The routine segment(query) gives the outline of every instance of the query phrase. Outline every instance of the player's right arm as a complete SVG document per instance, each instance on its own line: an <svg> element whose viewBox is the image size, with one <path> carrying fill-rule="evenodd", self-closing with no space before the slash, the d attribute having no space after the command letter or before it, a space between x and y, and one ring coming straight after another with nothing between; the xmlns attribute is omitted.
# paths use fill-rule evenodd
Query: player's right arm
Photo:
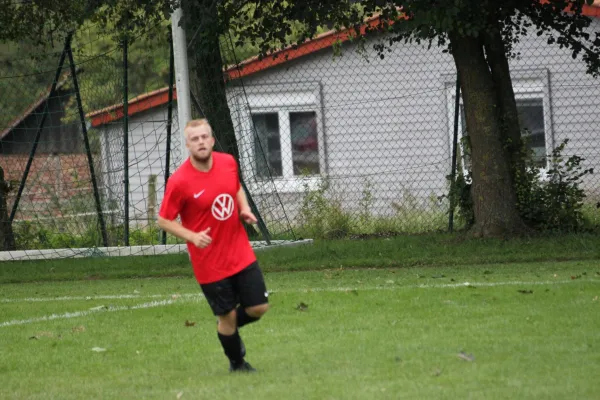
<svg viewBox="0 0 600 400"><path fill-rule="evenodd" d="M186 228L176 221L164 218L159 215L158 218L158 224L161 229L179 238L192 243L197 247L204 248L208 246L212 241L211 237L209 236L210 228L204 230L199 232L194 232Z"/></svg>
<svg viewBox="0 0 600 400"><path fill-rule="evenodd" d="M199 232L195 232L186 228L176 220L184 204L178 184L174 178L167 181L167 186L163 200L159 211L157 220L159 227L168 233L195 245L197 247L204 248L211 244L212 239L209 235L210 231L210 227Z"/></svg>

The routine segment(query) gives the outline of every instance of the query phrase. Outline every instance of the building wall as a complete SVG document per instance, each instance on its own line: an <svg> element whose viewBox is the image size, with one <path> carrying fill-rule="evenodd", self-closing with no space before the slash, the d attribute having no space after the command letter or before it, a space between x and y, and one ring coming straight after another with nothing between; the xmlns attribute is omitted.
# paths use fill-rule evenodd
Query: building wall
<svg viewBox="0 0 600 400"><path fill-rule="evenodd" d="M448 193L447 177L451 168L451 149L455 68L452 58L435 47L430 50L421 45L398 43L380 60L370 44L366 46L366 58L357 53L354 44L344 45L342 57L335 57L330 48L248 77L230 87L232 114L239 118L238 127L244 118L248 119L248 103L261 94L269 93L283 103L291 101L299 85L318 87L320 96L316 106L322 114L321 123L326 172L340 193L346 208L356 209L363 195L366 182L371 184L375 211L380 214L394 214L398 205L416 204L436 208L438 197ZM600 136L596 133L600 120L600 81L586 74L585 64L579 59L573 60L569 52L546 44L545 38L529 35L514 49L521 55L510 62L518 98L539 97L544 103L544 119L548 153L565 138L571 139L566 151L586 158L586 167L600 167ZM592 176L585 180L585 188L592 197L598 195L598 179ZM298 187L288 179L280 193L293 199ZM239 129L239 136L249 137L253 133L247 127ZM252 156L251 139L245 154ZM600 28L600 24L595 20L594 29Z"/></svg>
<svg viewBox="0 0 600 400"><path fill-rule="evenodd" d="M129 149L128 153L129 163L129 217L132 225L145 226L149 219L154 221L163 196L165 184L167 132L167 106L161 106L133 116L129 119ZM120 210L117 223L122 222L124 202L124 160L123 121L116 121L99 128L101 140L103 173L103 179L106 185L105 196L115 207ZM171 175L179 164L180 144L179 133L177 123L177 111L174 107L173 119L170 170ZM153 176L156 176L155 195L155 208L152 208L150 181Z"/></svg>
<svg viewBox="0 0 600 400"><path fill-rule="evenodd" d="M448 191L447 179L451 166L455 79L455 67L451 56L436 48L428 49L422 45L398 43L381 60L369 43L364 54L358 54L354 44L344 44L341 56L335 56L330 48L231 83L228 88L230 107L242 155L242 170L255 200L269 221L295 218L302 203L305 184L312 189L318 188L319 180L280 178L265 183L255 175L254 166L256 156L252 126L248 123L250 109L265 111L281 108L293 111L316 111L318 118L322 174L328 176L333 194L347 210L358 211L364 206L360 203L370 194L369 210L382 216L422 209L444 212L447 206L443 197ZM596 132L600 122L600 85L598 80L586 74L585 64L579 59L573 60L569 52L546 44L545 38L531 35L524 38L514 49L520 55L510 62L517 99L538 98L543 105L547 153L565 139L571 139L565 154L576 154L585 158L585 167L600 170L600 135ZM161 202L164 189L164 169L166 142L166 105L132 117L130 121L130 215L133 222L144 223L148 218L148 182L152 174L157 176L157 206ZM119 204L123 202L122 121L102 127L103 170L107 196ZM591 198L600 196L598 179L592 175L585 178L584 187ZM173 153L171 171L177 166L179 132L173 126ZM594 21L594 30L600 28L598 21Z"/></svg>

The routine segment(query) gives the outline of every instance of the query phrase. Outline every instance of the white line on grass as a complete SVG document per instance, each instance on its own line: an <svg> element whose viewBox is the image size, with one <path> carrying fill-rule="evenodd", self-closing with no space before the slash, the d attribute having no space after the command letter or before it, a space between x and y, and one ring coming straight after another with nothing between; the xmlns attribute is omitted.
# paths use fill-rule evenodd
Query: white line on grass
<svg viewBox="0 0 600 400"><path fill-rule="evenodd" d="M101 312L112 312L160 307L176 303L178 299L185 300L205 297L200 293L191 293L189 294L154 295L108 295L77 297L66 296L53 298L2 299L3 303L26 301L34 302L55 301L65 301L111 299L152 298L163 297L169 297L170 299L139 304L132 306L114 306L103 308L98 307L83 311L71 312L21 320L13 320L0 323L0 328L5 327L52 320L82 317ZM455 288L473 286L488 287L514 285L551 285L566 284L576 282L586 282L599 283L600 280L587 280L583 281L571 280L563 280L559 281L521 281L456 283L448 284L426 284L399 286L389 282L387 286L359 287L314 288L272 290L271 293L300 293L323 292L365 291L378 290L397 290L405 288L424 288L428 289L443 288Z"/></svg>
<svg viewBox="0 0 600 400"><path fill-rule="evenodd" d="M0 328L5 327L53 320L60 319L66 319L87 316L91 314L103 312L111 312L131 310L152 308L169 305L175 303L175 300L165 300L161 301L156 301L130 306L122 306L102 308L97 308L84 311L70 312L62 314L53 314L46 316L22 320L13 320L0 323Z"/></svg>
<svg viewBox="0 0 600 400"><path fill-rule="evenodd" d="M388 283L376 286L360 287L344 287L310 288L280 289L269 290L270 293L298 293L321 292L365 291L380 290L394 290L416 288L432 289L441 288L456 288L470 286L492 287L496 286L519 285L553 285L583 282L599 283L600 280L590 279L588 280L568 280L546 281L515 281L493 282L470 282L442 284L431 284L399 285L394 283ZM109 295L81 296L44 297L30 298L8 298L0 299L0 303L35 302L70 301L80 301L103 300L111 299L115 300L124 299L136 299L169 298L173 299L180 298L188 298L205 297L200 293L173 293L171 294L131 294Z"/></svg>
<svg viewBox="0 0 600 400"><path fill-rule="evenodd" d="M39 302L62 301L79 301L102 300L134 299L162 298L174 296L179 296L183 297L190 296L197 296L197 294L175 294L171 295L157 294L151 295L129 294L123 294L121 295L107 295L85 296L63 296L59 297L25 298L20 299L10 298L0 299L0 303L29 302Z"/></svg>

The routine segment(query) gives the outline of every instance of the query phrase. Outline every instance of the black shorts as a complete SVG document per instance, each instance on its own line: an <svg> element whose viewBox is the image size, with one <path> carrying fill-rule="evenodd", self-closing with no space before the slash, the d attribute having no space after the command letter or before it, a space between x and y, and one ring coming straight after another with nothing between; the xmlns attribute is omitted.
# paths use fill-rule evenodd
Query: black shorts
<svg viewBox="0 0 600 400"><path fill-rule="evenodd" d="M256 261L238 273L222 280L207 284L200 285L207 301L215 315L225 315L236 308L238 304L245 308L268 303L268 294L263 275Z"/></svg>

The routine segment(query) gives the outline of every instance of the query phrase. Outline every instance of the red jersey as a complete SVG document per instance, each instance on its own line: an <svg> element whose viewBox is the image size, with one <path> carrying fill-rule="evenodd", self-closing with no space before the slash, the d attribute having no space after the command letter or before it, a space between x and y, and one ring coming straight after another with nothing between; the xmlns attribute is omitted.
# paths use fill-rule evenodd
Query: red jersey
<svg viewBox="0 0 600 400"><path fill-rule="evenodd" d="M212 152L213 164L209 172L202 172L196 169L188 158L173 174L168 180L165 194L158 215L168 220L173 220L179 215L183 226L195 233L211 227L209 234L213 241L205 248L201 250L191 243L187 243L190 258L197 281L202 284L218 281L235 274L257 260L248 238L247 234L239 217L239 210L237 202L237 194L241 186L238 175L238 164L232 156L226 153Z"/></svg>

